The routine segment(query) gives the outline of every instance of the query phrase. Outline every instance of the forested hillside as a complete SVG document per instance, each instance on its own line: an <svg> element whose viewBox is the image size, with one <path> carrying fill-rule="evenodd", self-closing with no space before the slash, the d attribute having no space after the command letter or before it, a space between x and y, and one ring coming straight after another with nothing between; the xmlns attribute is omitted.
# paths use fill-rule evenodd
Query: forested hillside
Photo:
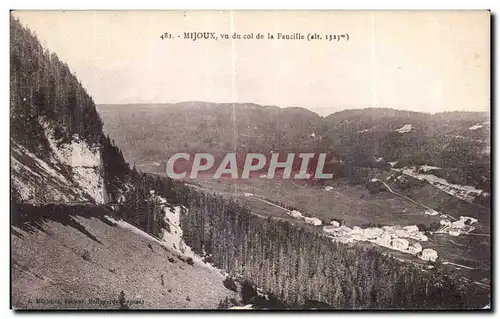
<svg viewBox="0 0 500 319"><path fill-rule="evenodd" d="M94 101L86 91L66 63L60 61L55 53L51 53L42 47L34 34L27 28L23 28L18 20L11 18L10 59L10 91L11 137L35 153L48 150L47 142L43 138L43 128L40 122L41 117L54 127L56 139L62 143L70 141L75 134L92 145L102 142L102 122L96 110Z"/></svg>
<svg viewBox="0 0 500 319"><path fill-rule="evenodd" d="M135 169L131 169L124 159L121 151L102 131L102 121L96 110L94 101L66 64L60 61L55 53L51 53L42 47L34 34L27 28L23 27L18 20L11 18L11 58L10 104L12 155L14 163L12 171L13 176L12 195L14 200L36 204L50 204L54 197L50 194L53 184L61 192L78 192L78 179L83 177L72 173L76 168L71 166L81 154L75 154L75 144L91 149L98 161L95 171L84 175L95 175L102 179L102 185L96 186L102 188L108 202L116 203L121 198L118 213L127 220L149 232L159 235L163 219L161 210L153 207L146 199L151 189L168 199L172 197L167 190L168 185L146 174L139 174ZM23 199L21 195L28 187L38 190L28 199ZM59 154L69 157L68 165L62 164ZM73 195L72 200L96 200L87 196L83 198ZM67 185L60 186L60 179L65 179ZM60 151L69 147L69 154ZM68 197L59 196L64 200ZM154 218L158 223L151 222Z"/></svg>
<svg viewBox="0 0 500 319"><path fill-rule="evenodd" d="M386 109L365 109L363 110L348 110L332 114L325 119L328 131L327 136L336 136L339 142L335 148L341 157L348 157L357 166L373 167L385 163L393 163L396 168L428 165L439 169L432 171L439 177L443 177L450 183L473 186L490 193L490 131L489 114L484 112L448 112L432 114Z"/></svg>

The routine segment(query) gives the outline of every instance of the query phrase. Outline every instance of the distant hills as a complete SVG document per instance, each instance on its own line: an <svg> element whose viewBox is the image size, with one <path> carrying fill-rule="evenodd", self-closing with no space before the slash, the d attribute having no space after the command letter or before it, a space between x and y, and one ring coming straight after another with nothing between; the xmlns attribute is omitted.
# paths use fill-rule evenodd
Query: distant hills
<svg viewBox="0 0 500 319"><path fill-rule="evenodd" d="M327 152L329 156L344 163L344 177L360 174L362 168L384 168L391 164L399 167L417 165L427 165L442 168L440 174L451 182L472 185L489 192L490 176L490 133L489 112L448 112L431 114L382 108L357 109L340 111L325 117L303 108L283 108L250 104L222 104L203 102L185 102L174 104L97 105L104 124L104 129L122 149L129 162L139 165L165 161L175 152L210 152L214 154L236 151L245 152ZM367 173L361 173L366 178Z"/></svg>

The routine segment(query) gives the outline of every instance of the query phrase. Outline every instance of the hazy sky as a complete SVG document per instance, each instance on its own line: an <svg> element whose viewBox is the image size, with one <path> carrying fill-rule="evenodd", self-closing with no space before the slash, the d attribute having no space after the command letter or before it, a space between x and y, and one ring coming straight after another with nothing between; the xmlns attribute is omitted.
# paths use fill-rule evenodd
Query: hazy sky
<svg viewBox="0 0 500 319"><path fill-rule="evenodd" d="M489 29L490 19L488 12L323 12L249 12L117 11L80 12L18 11L14 14L36 34L46 48L56 53L77 75L97 103L176 102L186 101L239 102L251 102L268 105L305 107L324 115L343 109L377 106L428 112L451 110L485 111L489 109L490 39ZM259 34L294 33L343 34L349 34L349 41L331 42L324 40L221 40L220 33ZM182 39L184 32L215 32L220 39L194 41ZM170 40L159 39L164 31L180 37Z"/></svg>

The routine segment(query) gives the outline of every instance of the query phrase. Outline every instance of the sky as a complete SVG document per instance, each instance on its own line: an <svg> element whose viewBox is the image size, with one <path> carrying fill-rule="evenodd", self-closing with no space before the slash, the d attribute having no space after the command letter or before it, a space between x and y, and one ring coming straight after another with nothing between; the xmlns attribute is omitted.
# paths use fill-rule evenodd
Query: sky
<svg viewBox="0 0 500 319"><path fill-rule="evenodd" d="M15 11L14 16L36 33L43 46L56 54L69 65L98 104L167 103L195 101L253 103L286 107L303 107L324 115L349 108L386 107L431 113L456 110L488 111L490 106L490 16L488 11L418 11L414 12L324 11L299 12L294 11L51 11ZM318 33L322 40L267 40L268 34ZM184 40L184 32L216 32L217 40ZM253 39L221 39L222 34L253 35ZM347 34L350 40L329 41L324 38L328 35ZM173 35L174 39L160 39L165 31ZM264 35L264 39L256 39L257 32Z"/></svg>

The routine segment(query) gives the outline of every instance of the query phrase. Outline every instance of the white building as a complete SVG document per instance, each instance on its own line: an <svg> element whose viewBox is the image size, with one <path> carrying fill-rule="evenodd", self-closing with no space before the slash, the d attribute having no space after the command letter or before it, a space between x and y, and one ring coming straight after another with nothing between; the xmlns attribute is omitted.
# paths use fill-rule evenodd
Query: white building
<svg viewBox="0 0 500 319"><path fill-rule="evenodd" d="M334 227L340 227L340 223L334 220L329 223Z"/></svg>
<svg viewBox="0 0 500 319"><path fill-rule="evenodd" d="M383 226L382 228L384 231L386 233L390 235L391 235L392 238L396 238L397 237L396 234L396 229L392 226Z"/></svg>
<svg viewBox="0 0 500 319"><path fill-rule="evenodd" d="M353 233L358 234L363 234L363 229L359 228L361 227L355 226L352 229L352 233L355 234Z"/></svg>
<svg viewBox="0 0 500 319"><path fill-rule="evenodd" d="M397 239L393 239L391 243L392 247L393 247L396 249L403 250L407 250L409 246L409 244L408 240L400 238L395 238Z"/></svg>
<svg viewBox="0 0 500 319"><path fill-rule="evenodd" d="M452 236L458 236L462 233L461 232L459 229L451 228L450 230L449 228L448 234Z"/></svg>
<svg viewBox="0 0 500 319"><path fill-rule="evenodd" d="M342 225L344 226L339 227L337 230L337 231L340 236L344 236L349 235L352 233L352 229L349 228L349 227Z"/></svg>
<svg viewBox="0 0 500 319"><path fill-rule="evenodd" d="M327 225L323 227L323 231L327 233L334 234L332 233L337 233L338 227L335 227L331 225Z"/></svg>
<svg viewBox="0 0 500 319"><path fill-rule="evenodd" d="M478 220L474 218L466 216L460 216L460 221L463 221L465 224L468 220L469 221L471 225L472 224L478 222Z"/></svg>
<svg viewBox="0 0 500 319"><path fill-rule="evenodd" d="M313 217L305 217L305 219L306 223L316 226L322 225L322 221L320 219Z"/></svg>
<svg viewBox="0 0 500 319"><path fill-rule="evenodd" d="M294 217L295 218L302 218L302 214L298 211L296 210L294 210L290 212L290 216Z"/></svg>
<svg viewBox="0 0 500 319"><path fill-rule="evenodd" d="M430 209L429 209L424 212L427 216L428 215L434 216L439 214L437 211Z"/></svg>
<svg viewBox="0 0 500 319"><path fill-rule="evenodd" d="M379 245L386 246L390 246L391 244L392 237L391 235L387 233L383 233L380 237L377 238L377 242Z"/></svg>
<svg viewBox="0 0 500 319"><path fill-rule="evenodd" d="M465 226L465 220L462 219L454 222L452 222L451 227L461 229L459 228L464 228Z"/></svg>
<svg viewBox="0 0 500 319"><path fill-rule="evenodd" d="M408 249L410 253L415 254L416 254L422 251L422 247L419 243L415 243L410 246L409 247Z"/></svg>
<svg viewBox="0 0 500 319"><path fill-rule="evenodd" d="M371 227L363 230L363 233L366 238L370 239L374 239L380 236L381 236L384 231L380 228L375 227Z"/></svg>
<svg viewBox="0 0 500 319"><path fill-rule="evenodd" d="M406 230L402 229L396 229L395 231L395 235L400 238L408 238L409 236L409 235Z"/></svg>
<svg viewBox="0 0 500 319"><path fill-rule="evenodd" d="M406 232L410 234L411 233L417 232L419 231L418 226L414 225L409 225L411 226L404 226L403 228Z"/></svg>
<svg viewBox="0 0 500 319"><path fill-rule="evenodd" d="M418 233L413 233L408 237L410 238L419 241L428 241L428 237L421 232L416 232Z"/></svg>
<svg viewBox="0 0 500 319"><path fill-rule="evenodd" d="M447 220L441 220L440 223L441 225L446 226L451 226L452 222L451 224L451 221Z"/></svg>
<svg viewBox="0 0 500 319"><path fill-rule="evenodd" d="M419 258L423 260L434 261L437 259L438 255L436 251L434 249L426 248L427 249L423 249L421 254Z"/></svg>

